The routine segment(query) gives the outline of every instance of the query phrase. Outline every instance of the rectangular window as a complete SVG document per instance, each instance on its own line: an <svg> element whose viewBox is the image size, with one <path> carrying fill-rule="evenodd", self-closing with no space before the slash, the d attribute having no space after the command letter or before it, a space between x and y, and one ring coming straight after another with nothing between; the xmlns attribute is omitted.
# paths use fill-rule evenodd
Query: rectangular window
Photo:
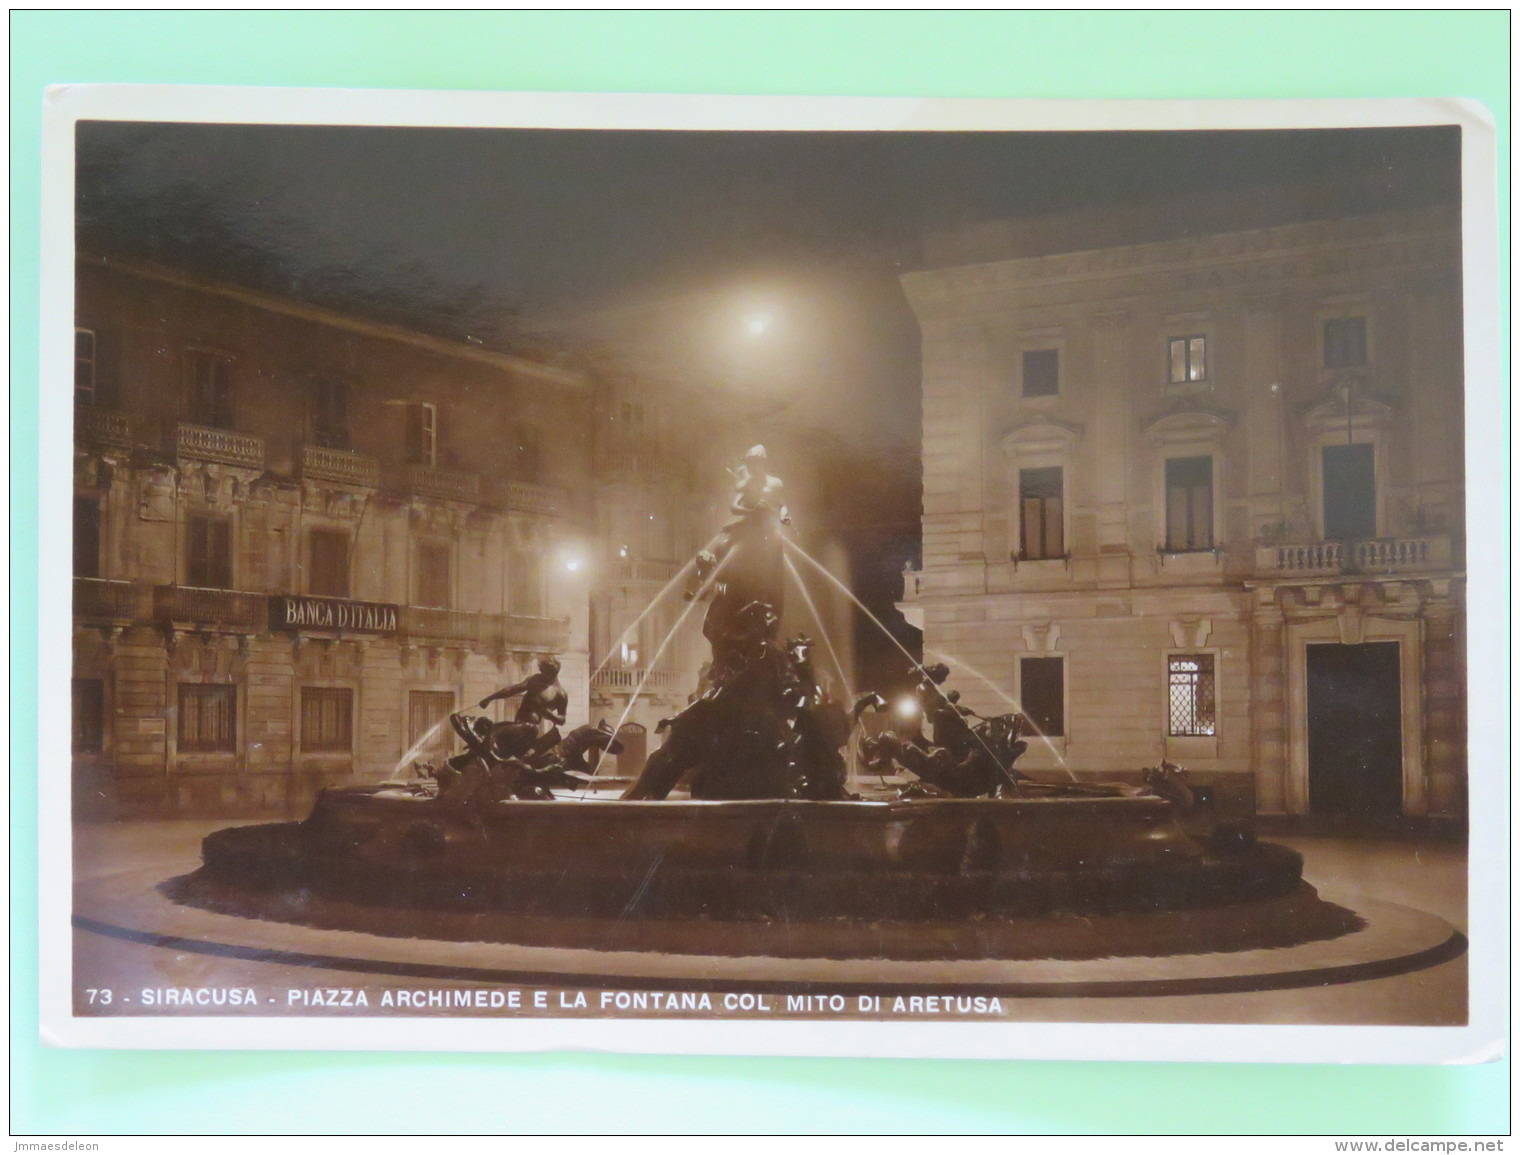
<svg viewBox="0 0 1520 1155"><path fill-rule="evenodd" d="M73 574L79 577L100 577L100 535L101 503L98 497L75 495L73 506Z"/></svg>
<svg viewBox="0 0 1520 1155"><path fill-rule="evenodd" d="M540 445L537 432L532 428L519 426L512 432L507 451L507 471L509 479L537 484L540 478Z"/></svg>
<svg viewBox="0 0 1520 1155"><path fill-rule="evenodd" d="M1340 541L1373 539L1377 536L1377 504L1374 447L1370 442L1324 446L1322 450L1324 536L1328 540Z"/></svg>
<svg viewBox="0 0 1520 1155"><path fill-rule="evenodd" d="M408 695L408 749L419 749L420 757L438 759L446 757L453 738L447 719L454 709L453 692L412 690Z"/></svg>
<svg viewBox="0 0 1520 1155"><path fill-rule="evenodd" d="M313 529L309 535L308 593L315 596L346 598L350 597L349 580L349 536L341 530Z"/></svg>
<svg viewBox="0 0 1520 1155"><path fill-rule="evenodd" d="M447 608L451 602L451 552L448 544L440 542L419 542L417 550L417 604L424 607Z"/></svg>
<svg viewBox="0 0 1520 1155"><path fill-rule="evenodd" d="M193 423L216 428L231 429L234 424L234 413L231 374L231 358L204 350L189 350L188 354L190 401L190 416Z"/></svg>
<svg viewBox="0 0 1520 1155"><path fill-rule="evenodd" d="M1020 559L1027 560L1061 558L1065 556L1063 524L1063 471L1060 466L1019 470L1020 533Z"/></svg>
<svg viewBox="0 0 1520 1155"><path fill-rule="evenodd" d="M353 743L353 691L348 688L303 687L301 693L301 720L300 743L302 751L315 752L351 752Z"/></svg>
<svg viewBox="0 0 1520 1155"><path fill-rule="evenodd" d="M322 379L313 383L313 433L316 444L323 447L346 450L352 448L348 422L348 382L338 379Z"/></svg>
<svg viewBox="0 0 1520 1155"><path fill-rule="evenodd" d="M231 685L180 684L178 698L178 747L181 752L233 752L236 748L236 687Z"/></svg>
<svg viewBox="0 0 1520 1155"><path fill-rule="evenodd" d="M1022 396L1027 397L1055 396L1059 391L1059 350L1055 349L1025 350L1022 355Z"/></svg>
<svg viewBox="0 0 1520 1155"><path fill-rule="evenodd" d="M509 552L507 560L508 599L511 613L524 616L542 616L541 567L537 556L514 550Z"/></svg>
<svg viewBox="0 0 1520 1155"><path fill-rule="evenodd" d="M1042 735L1049 737L1064 736L1064 657L1023 657L1020 661L1020 703L1022 712Z"/></svg>
<svg viewBox="0 0 1520 1155"><path fill-rule="evenodd" d="M100 679L77 679L72 679L72 751L76 753L97 753L103 750L104 740L104 682Z"/></svg>
<svg viewBox="0 0 1520 1155"><path fill-rule="evenodd" d="M408 405L407 447L408 463L416 465L437 466L437 408L434 403L418 402Z"/></svg>
<svg viewBox="0 0 1520 1155"><path fill-rule="evenodd" d="M74 361L74 398L76 406L89 406L96 403L97 369L96 334L93 330L77 328L75 332Z"/></svg>
<svg viewBox="0 0 1520 1155"><path fill-rule="evenodd" d="M1197 334L1170 338L1168 343L1169 357L1169 382L1173 384L1200 382L1207 380L1207 341L1205 336Z"/></svg>
<svg viewBox="0 0 1520 1155"><path fill-rule="evenodd" d="M1364 367L1367 363L1367 345L1366 318L1357 316L1329 319L1324 322L1324 368L1329 369Z"/></svg>
<svg viewBox="0 0 1520 1155"><path fill-rule="evenodd" d="M231 523L227 517L191 515L187 525L186 585L193 587L215 589L232 589Z"/></svg>
<svg viewBox="0 0 1520 1155"><path fill-rule="evenodd" d="M1215 703L1216 699L1214 655L1209 654L1172 655L1169 659L1169 735L1175 737L1215 736L1216 731Z"/></svg>
<svg viewBox="0 0 1520 1155"><path fill-rule="evenodd" d="M1166 550L1174 552L1213 550L1213 464L1211 456L1166 459Z"/></svg>

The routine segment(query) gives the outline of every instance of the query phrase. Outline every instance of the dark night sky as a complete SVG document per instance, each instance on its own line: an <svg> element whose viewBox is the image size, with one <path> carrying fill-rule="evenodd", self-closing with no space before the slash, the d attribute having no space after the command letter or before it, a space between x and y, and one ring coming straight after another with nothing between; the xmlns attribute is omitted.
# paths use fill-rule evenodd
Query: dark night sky
<svg viewBox="0 0 1520 1155"><path fill-rule="evenodd" d="M1139 133L702 133L123 124L96 122L78 126L78 224L81 248L167 263L238 283L431 330L531 348L545 327L610 336L675 357L691 380L722 389L770 389L795 425L845 440L852 452L893 462L877 483L836 493L829 518L843 525L898 523L857 545L857 578L871 602L891 604L891 575L916 546L919 335L896 278L918 264L923 233L964 222L1226 193L1318 186L1347 211L1456 199L1457 133L1451 129ZM762 312L773 320L762 339L745 332L744 321Z"/></svg>

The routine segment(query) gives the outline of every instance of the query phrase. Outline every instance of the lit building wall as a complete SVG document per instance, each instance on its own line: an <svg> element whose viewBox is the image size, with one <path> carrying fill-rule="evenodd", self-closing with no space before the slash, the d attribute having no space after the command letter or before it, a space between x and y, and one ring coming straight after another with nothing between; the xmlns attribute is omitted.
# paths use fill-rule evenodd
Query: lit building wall
<svg viewBox="0 0 1520 1155"><path fill-rule="evenodd" d="M1302 813L1354 808L1357 782L1330 778L1326 717L1356 715L1361 707L1330 702L1323 678L1335 661L1365 661L1365 671L1338 675L1343 686L1364 678L1393 713L1378 747L1388 768L1379 806L1407 814L1461 814L1464 803L1462 355L1459 225L1454 212L1434 210L1331 220L1127 246L926 269L903 278L923 332L923 572L909 575L902 610L925 631L925 656L962 664L952 682L978 711L1019 703L1063 732L1033 747L1021 765L1055 773L1118 775L1167 759L1260 811Z"/></svg>

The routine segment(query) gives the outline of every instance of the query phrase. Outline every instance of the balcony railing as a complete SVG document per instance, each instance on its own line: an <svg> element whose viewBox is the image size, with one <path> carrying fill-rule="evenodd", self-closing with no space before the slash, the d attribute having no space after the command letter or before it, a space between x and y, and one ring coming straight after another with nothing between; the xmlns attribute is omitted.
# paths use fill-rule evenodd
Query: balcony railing
<svg viewBox="0 0 1520 1155"><path fill-rule="evenodd" d="M176 454L178 458L202 460L252 468L262 469L264 462L264 443L262 438L221 429L184 423L179 423L176 429Z"/></svg>
<svg viewBox="0 0 1520 1155"><path fill-rule="evenodd" d="M1326 541L1312 543L1263 546L1257 547L1256 566L1258 571L1307 575L1349 573L1394 573L1449 568L1451 564L1451 544L1449 536L1377 539L1346 542Z"/></svg>
<svg viewBox="0 0 1520 1155"><path fill-rule="evenodd" d="M375 458L350 451L305 444L302 449L301 472L303 478L321 479L354 486L375 488L379 483L379 461Z"/></svg>
<svg viewBox="0 0 1520 1155"><path fill-rule="evenodd" d="M407 466L403 479L405 490L412 495L471 503L478 503L480 499L480 479L478 475L447 470L431 466L413 464Z"/></svg>
<svg viewBox="0 0 1520 1155"><path fill-rule="evenodd" d="M407 606L400 610L397 632L412 639L484 648L518 648L536 650L562 650L569 642L569 620L565 619L506 614L486 614L452 610Z"/></svg>
<svg viewBox="0 0 1520 1155"><path fill-rule="evenodd" d="M670 580L682 567L682 563L672 561L654 560L618 559L611 564L610 578L616 582L662 584Z"/></svg>
<svg viewBox="0 0 1520 1155"><path fill-rule="evenodd" d="M515 480L505 480L498 487L498 499L504 508L552 516L561 512L565 504L565 493L561 489Z"/></svg>
<svg viewBox="0 0 1520 1155"><path fill-rule="evenodd" d="M73 615L76 619L124 624L148 620L152 614L152 587L125 581L77 577L73 581Z"/></svg>
<svg viewBox="0 0 1520 1155"><path fill-rule="evenodd" d="M649 451L625 450L613 450L601 454L598 459L598 471L605 477L621 476L654 478L682 482L688 477L687 465L684 461L664 453Z"/></svg>
<svg viewBox="0 0 1520 1155"><path fill-rule="evenodd" d="M665 691L677 688L682 675L678 671L666 670L648 670L644 668L610 668L598 671L592 681L592 688L597 689L624 692L632 692L642 685L645 690Z"/></svg>
<svg viewBox="0 0 1520 1155"><path fill-rule="evenodd" d="M267 612L268 600L266 595L238 591L176 586L156 586L153 591L153 617L165 624L253 634L268 632Z"/></svg>
<svg viewBox="0 0 1520 1155"><path fill-rule="evenodd" d="M132 422L126 414L90 407L82 407L76 410L75 421L76 438L87 443L111 447L130 448L132 444Z"/></svg>

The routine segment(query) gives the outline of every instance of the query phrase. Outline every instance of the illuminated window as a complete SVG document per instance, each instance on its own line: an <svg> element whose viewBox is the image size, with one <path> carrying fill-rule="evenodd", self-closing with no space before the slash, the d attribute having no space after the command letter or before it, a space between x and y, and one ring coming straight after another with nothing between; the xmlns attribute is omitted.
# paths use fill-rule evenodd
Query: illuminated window
<svg viewBox="0 0 1520 1155"><path fill-rule="evenodd" d="M1182 654L1169 657L1169 735L1175 737L1214 736L1216 732L1216 702L1214 657L1210 654Z"/></svg>
<svg viewBox="0 0 1520 1155"><path fill-rule="evenodd" d="M1169 383L1180 384L1206 381L1208 377L1207 360L1207 341L1205 335L1190 335L1170 338L1168 342L1169 372Z"/></svg>
<svg viewBox="0 0 1520 1155"><path fill-rule="evenodd" d="M1213 549L1213 462L1210 456L1166 459L1166 550L1174 552L1203 551Z"/></svg>
<svg viewBox="0 0 1520 1155"><path fill-rule="evenodd" d="M236 687L229 685L180 684L178 698L178 747L181 752L232 752L236 749L235 740Z"/></svg>
<svg viewBox="0 0 1520 1155"><path fill-rule="evenodd" d="M1060 466L1019 470L1020 541L1019 557L1024 560L1060 558L1065 556L1063 522L1063 472Z"/></svg>

